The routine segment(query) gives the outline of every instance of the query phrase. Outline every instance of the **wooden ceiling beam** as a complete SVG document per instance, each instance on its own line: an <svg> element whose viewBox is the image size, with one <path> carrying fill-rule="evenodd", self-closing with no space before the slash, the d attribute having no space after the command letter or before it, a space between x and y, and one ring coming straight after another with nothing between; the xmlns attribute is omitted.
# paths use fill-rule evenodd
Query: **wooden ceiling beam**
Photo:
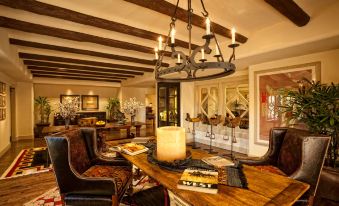
<svg viewBox="0 0 339 206"><path fill-rule="evenodd" d="M6 6L13 8L27 11L38 14L57 18L78 23L95 27L103 29L117 32L138 37L155 41L157 41L157 39L160 35L167 36L164 34L160 34L142 29L136 28L131 26L108 20L85 14L64 8L41 2L34 0L0 0L0 4ZM176 39L176 44L181 47L188 48L188 42ZM193 45L193 47L197 47L197 45Z"/></svg>
<svg viewBox="0 0 339 206"><path fill-rule="evenodd" d="M143 75L143 73L141 72L130 71L111 69L95 67L92 67L80 65L66 64L50 62L39 61L27 60L23 60L23 62L25 65L34 66L53 67L58 68L63 68L74 69L90 71L98 71L105 72L113 74L113 73L120 74L141 75Z"/></svg>
<svg viewBox="0 0 339 206"><path fill-rule="evenodd" d="M176 6L164 0L124 0L126 1L137 5L142 7L147 8L160 13L168 16L172 16ZM211 21L211 26L214 30L215 33L225 37L231 38L231 30L222 26L219 24L212 22ZM202 28L205 28L205 18L194 14L192 16L192 25ZM177 19L178 19L184 22L188 23L188 19L187 10L183 9L179 7L176 14ZM235 37L237 42L244 43L247 41L247 37L238 33L236 33L236 37Z"/></svg>
<svg viewBox="0 0 339 206"><path fill-rule="evenodd" d="M41 74L52 75L56 75L73 76L79 77L92 78L106 78L104 79L109 78L119 80L125 80L128 78L111 77L108 76L104 77L106 76L90 75L78 74L63 72L52 72L36 70L31 70L31 73L34 74Z"/></svg>
<svg viewBox="0 0 339 206"><path fill-rule="evenodd" d="M154 66L155 64L154 60L149 60L131 57L112 54L99 52L88 50L79 49L68 47L54 45L35 42L22 40L18 39L10 38L9 40L10 44L15 45L27 47L43 49L57 51L71 53L85 55L115 60L125 61L130 62L143 64L150 65ZM162 66L167 67L170 65L167 63L163 63Z"/></svg>
<svg viewBox="0 0 339 206"><path fill-rule="evenodd" d="M14 19L2 16L0 16L0 27L8 28L26 32L49 36L56 37L69 40L81 42L86 42L98 44L106 46L135 51L150 54L154 54L154 48L149 47L127 42L122 41L113 39L106 38L88 34L69 30L52 27L28 22ZM169 52L165 52L166 57L172 54Z"/></svg>
<svg viewBox="0 0 339 206"><path fill-rule="evenodd" d="M136 66L126 65L101 62L86 60L69 58L63 57L52 56L36 54L26 53L19 52L19 57L23 59L40 60L46 61L57 62L69 63L86 65L93 66L105 67L119 69L124 69L134 71L148 72L152 72L155 70L154 69Z"/></svg>
<svg viewBox="0 0 339 206"><path fill-rule="evenodd" d="M286 17L295 24L300 27L305 26L310 20L310 16L300 7L292 0L265 0L265 2L269 4L279 12Z"/></svg>
<svg viewBox="0 0 339 206"><path fill-rule="evenodd" d="M54 78L67 79L82 80L97 81L112 82L121 83L121 80L104 79L89 78L81 77L74 77L59 75L53 75L37 74L33 74L33 77L40 77L47 78L51 78L56 79Z"/></svg>
<svg viewBox="0 0 339 206"><path fill-rule="evenodd" d="M128 75L122 75L106 73L83 71L78 70L64 69L47 67L27 66L27 67L30 71L39 72L46 72L57 73L61 73L73 75L95 76L98 77L107 77L121 79L134 78L134 76Z"/></svg>

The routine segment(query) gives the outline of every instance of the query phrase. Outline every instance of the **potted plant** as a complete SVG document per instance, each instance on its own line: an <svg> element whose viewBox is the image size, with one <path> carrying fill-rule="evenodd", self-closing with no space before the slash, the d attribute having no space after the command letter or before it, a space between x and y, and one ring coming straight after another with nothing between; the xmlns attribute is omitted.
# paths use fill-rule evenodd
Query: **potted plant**
<svg viewBox="0 0 339 206"><path fill-rule="evenodd" d="M311 81L304 79L300 82L298 90L294 90L284 91L283 94L285 105L281 106L282 112L286 114L287 120L289 122L294 121L304 123L310 131L314 133L323 134L331 136L331 143L328 151L327 164L330 166L335 167L336 161L338 154L338 142L339 120L339 84L332 83L329 85L322 84L318 82Z"/></svg>
<svg viewBox="0 0 339 206"><path fill-rule="evenodd" d="M116 119L116 115L119 110L120 106L120 102L118 98L109 98L108 101L106 108L106 109L108 112L109 120L114 122L115 121L119 121Z"/></svg>
<svg viewBox="0 0 339 206"><path fill-rule="evenodd" d="M48 100L47 97L44 97L40 96L36 98L35 99L35 104L37 107L39 111L40 121L39 123L41 124L48 123L48 119L45 118L45 115L47 115L46 111L48 110L45 110L49 107L50 110L50 105Z"/></svg>

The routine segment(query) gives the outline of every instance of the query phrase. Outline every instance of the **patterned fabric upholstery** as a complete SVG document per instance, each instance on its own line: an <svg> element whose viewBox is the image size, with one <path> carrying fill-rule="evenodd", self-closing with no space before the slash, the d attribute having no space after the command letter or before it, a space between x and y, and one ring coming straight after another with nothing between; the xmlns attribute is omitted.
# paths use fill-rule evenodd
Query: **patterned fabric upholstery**
<svg viewBox="0 0 339 206"><path fill-rule="evenodd" d="M131 172L130 168L121 166L114 166L116 167L106 166L96 165L91 167L81 175L88 177L107 177L115 179L116 183L117 191L119 195L120 196L123 191L123 185L124 187L132 176L132 172Z"/></svg>
<svg viewBox="0 0 339 206"><path fill-rule="evenodd" d="M287 131L283 141L282 147L281 147L277 163L277 167L289 176L298 169L301 164L301 162L302 154L301 154L303 142L302 136L309 136L309 132L301 130L295 131L296 129L289 128Z"/></svg>
<svg viewBox="0 0 339 206"><path fill-rule="evenodd" d="M70 146L70 152L71 164L76 171L81 174L87 170L91 165L90 159L89 159L87 150L86 149L86 145L84 139L81 135L82 135L80 130L68 130L64 135L69 138Z"/></svg>
<svg viewBox="0 0 339 206"><path fill-rule="evenodd" d="M260 171L264 171L280 175L284 176L288 176L285 173L278 168L271 165L262 165L258 166L253 166L256 168L260 170Z"/></svg>

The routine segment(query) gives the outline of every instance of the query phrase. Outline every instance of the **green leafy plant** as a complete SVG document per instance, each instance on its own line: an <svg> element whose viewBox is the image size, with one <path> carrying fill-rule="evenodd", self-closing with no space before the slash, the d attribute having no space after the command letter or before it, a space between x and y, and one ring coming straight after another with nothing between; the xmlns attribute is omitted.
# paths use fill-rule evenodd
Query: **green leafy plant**
<svg viewBox="0 0 339 206"><path fill-rule="evenodd" d="M115 114L118 110L119 111L120 106L120 102L118 98L114 97L116 98L109 98L108 101L106 108L106 111L107 109L109 115L109 119L113 121L114 119L114 112Z"/></svg>
<svg viewBox="0 0 339 206"><path fill-rule="evenodd" d="M47 98L47 97L38 96L34 101L39 111L40 118L40 122L41 124L49 122L48 121L48 119L51 112L51 107L49 102ZM47 119L45 118L46 116L47 118Z"/></svg>
<svg viewBox="0 0 339 206"><path fill-rule="evenodd" d="M338 152L338 142L339 120L339 84L332 83L329 85L322 84L319 82L310 81L306 79L303 79L298 90L294 90L284 91L283 94L285 105L281 107L281 111L286 114L289 123L291 120L303 123L307 126L310 131L314 133L330 135L331 137L331 142L328 155L329 164L334 167Z"/></svg>

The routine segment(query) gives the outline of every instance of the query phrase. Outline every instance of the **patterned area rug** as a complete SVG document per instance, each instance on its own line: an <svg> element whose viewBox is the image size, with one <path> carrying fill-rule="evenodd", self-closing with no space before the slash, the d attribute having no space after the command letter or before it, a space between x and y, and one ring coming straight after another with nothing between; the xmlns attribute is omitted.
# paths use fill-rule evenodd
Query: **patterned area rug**
<svg viewBox="0 0 339 206"><path fill-rule="evenodd" d="M57 187L55 187L36 198L24 204L24 206L61 206L62 204L61 198ZM153 187L158 185L159 184L147 176L141 176L133 180L133 193L134 193ZM121 202L119 206L130 206L127 201L123 200L126 198L123 198L122 203Z"/></svg>
<svg viewBox="0 0 339 206"><path fill-rule="evenodd" d="M39 147L37 148L23 149L16 158L8 169L4 172L0 178L0 179L9 178L37 173L42 172L51 171L52 167L49 157L48 152L46 147Z"/></svg>

